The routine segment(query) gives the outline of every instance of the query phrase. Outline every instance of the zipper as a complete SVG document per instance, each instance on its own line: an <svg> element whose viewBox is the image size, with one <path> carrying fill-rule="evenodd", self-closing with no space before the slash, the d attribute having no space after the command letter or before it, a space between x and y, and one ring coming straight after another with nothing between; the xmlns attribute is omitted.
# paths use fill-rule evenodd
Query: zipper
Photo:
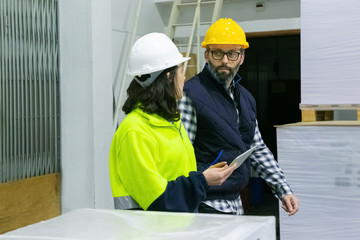
<svg viewBox="0 0 360 240"><path fill-rule="evenodd" d="M182 122L180 120L180 125L178 130L180 135L183 141L183 137L181 131Z"/></svg>
<svg viewBox="0 0 360 240"><path fill-rule="evenodd" d="M183 141L183 136L181 132L181 129L182 123L180 120L180 125L178 129L175 124L175 123L169 121L170 124L171 122L172 126L171 127L169 126L163 126L166 127L175 128L177 132L179 132L180 135Z"/></svg>

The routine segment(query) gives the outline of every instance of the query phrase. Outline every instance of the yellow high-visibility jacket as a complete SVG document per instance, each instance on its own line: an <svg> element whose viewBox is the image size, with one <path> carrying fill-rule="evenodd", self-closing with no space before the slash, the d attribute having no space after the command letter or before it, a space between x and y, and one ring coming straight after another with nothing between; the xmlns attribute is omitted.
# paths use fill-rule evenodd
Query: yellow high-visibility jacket
<svg viewBox="0 0 360 240"><path fill-rule="evenodd" d="M199 203L205 199L207 184L203 174L199 172L193 173L189 176L189 172L196 171L196 162L193 147L180 120L174 123L169 122L163 118L155 114L148 114L137 108L130 113L125 118L116 132L113 138L110 150L109 165L111 186L116 208L125 209L137 208L140 207L145 210L157 199L163 194L166 199L172 206L167 209L169 204L159 207L158 210L188 211L195 211L193 206L189 207L184 205L193 204L194 200ZM167 188L171 189L164 194Z"/></svg>

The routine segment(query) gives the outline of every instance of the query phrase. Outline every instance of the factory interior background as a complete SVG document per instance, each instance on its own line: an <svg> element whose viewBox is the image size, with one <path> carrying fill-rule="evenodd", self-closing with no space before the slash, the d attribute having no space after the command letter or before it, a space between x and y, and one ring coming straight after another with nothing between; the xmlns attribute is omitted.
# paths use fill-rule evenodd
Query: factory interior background
<svg viewBox="0 0 360 240"><path fill-rule="evenodd" d="M108 158L112 136L124 117L121 107L126 97L126 89L131 80L126 74L127 58L130 47L135 40L150 32L167 32L173 1L169 0L0 0L0 224L0 234L55 217L81 208L114 209L109 179ZM245 60L239 71L242 85L250 91L256 99L259 126L265 142L274 154L296 192L301 204L299 213L289 220L265 183L255 175L242 193L245 211L247 215L275 216L277 239L350 239L360 235L357 205L360 198L360 132L360 80L360 56L358 56L360 33L358 26L360 3L355 0L338 1L334 0L223 0L219 16L231 18L243 28L250 46L246 51ZM187 77L194 75L204 66L203 49L196 47L197 36L201 42L209 25L199 25L193 40ZM191 26L184 26L172 38L183 54L191 31ZM192 22L194 18L193 8L189 6L179 13L178 22ZM214 10L210 5L201 9L200 22L209 22Z"/></svg>

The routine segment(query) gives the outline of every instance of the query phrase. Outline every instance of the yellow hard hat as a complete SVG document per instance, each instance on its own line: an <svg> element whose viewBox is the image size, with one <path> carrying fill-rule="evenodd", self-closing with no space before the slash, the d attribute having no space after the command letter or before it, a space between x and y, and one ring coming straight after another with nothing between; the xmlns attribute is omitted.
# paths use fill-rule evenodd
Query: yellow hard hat
<svg viewBox="0 0 360 240"><path fill-rule="evenodd" d="M240 26L236 22L229 18L219 18L207 31L204 40L201 45L204 49L210 44L230 44L241 45L243 49L249 48L249 44L246 40L246 37L244 32Z"/></svg>

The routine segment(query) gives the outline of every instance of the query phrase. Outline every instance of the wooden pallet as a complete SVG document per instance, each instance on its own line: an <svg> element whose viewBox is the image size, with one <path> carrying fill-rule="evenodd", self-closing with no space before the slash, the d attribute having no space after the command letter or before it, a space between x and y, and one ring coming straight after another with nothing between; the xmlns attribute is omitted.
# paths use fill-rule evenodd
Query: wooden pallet
<svg viewBox="0 0 360 240"><path fill-rule="evenodd" d="M349 110L356 111L357 113L357 121L360 121L360 104L347 104L349 105L343 104L321 105L317 105L301 104L300 107L302 114L302 122L306 122L327 121L333 121L334 119L334 113L335 111L344 110Z"/></svg>
<svg viewBox="0 0 360 240"><path fill-rule="evenodd" d="M55 217L61 215L61 192L60 188L61 184L61 177L60 173L54 173L52 174L44 175L0 184L0 234L22 227Z"/></svg>

